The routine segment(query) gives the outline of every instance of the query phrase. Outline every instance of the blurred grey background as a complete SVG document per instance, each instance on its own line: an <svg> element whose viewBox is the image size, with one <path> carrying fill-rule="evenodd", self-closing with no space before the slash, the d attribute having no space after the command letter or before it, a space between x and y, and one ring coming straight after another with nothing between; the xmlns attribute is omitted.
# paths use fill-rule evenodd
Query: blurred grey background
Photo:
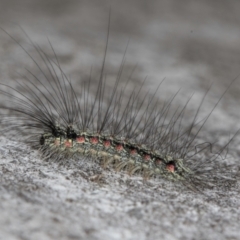
<svg viewBox="0 0 240 240"><path fill-rule="evenodd" d="M153 89L165 77L163 97L176 92L180 87L182 96L194 92L196 97L191 107L195 107L212 82L214 83L209 94L205 110L209 110L227 87L240 73L240 13L240 1L236 0L127 0L115 1L91 0L87 1L75 0L0 0L0 26L21 43L26 41L26 37L18 26L19 24L42 49L49 49L48 38L51 41L65 71L75 83L82 76L88 76L92 66L97 69L101 66L107 34L109 12L111 7L110 33L106 69L109 74L116 74L127 46L126 63L124 68L127 73L138 64L135 75L136 83L148 76L147 87ZM66 162L65 167L55 163L44 162L37 153L22 143L10 141L1 136L0 155L0 239L217 239L240 239L239 221L240 217L239 189L234 189L230 192L211 193L207 196L181 190L174 186L154 180L144 184L141 177L130 178L123 174L117 174L96 169L106 176L106 184L100 185L91 180L84 172L94 175L94 170L85 169L84 163ZM239 127L239 104L240 78L231 86L206 126L205 135L214 135L216 132L224 138L222 145ZM32 64L16 43L9 38L4 32L0 30L0 81L14 84L17 72ZM229 156L238 160L238 136L235 142L230 148Z"/></svg>

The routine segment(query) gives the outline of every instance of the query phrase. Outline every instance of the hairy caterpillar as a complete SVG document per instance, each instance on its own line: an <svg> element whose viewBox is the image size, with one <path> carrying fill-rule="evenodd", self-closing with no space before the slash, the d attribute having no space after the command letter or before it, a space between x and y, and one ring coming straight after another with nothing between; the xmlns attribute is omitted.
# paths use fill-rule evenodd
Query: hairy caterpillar
<svg viewBox="0 0 240 240"><path fill-rule="evenodd" d="M15 87L1 83L0 93L6 97L6 102L1 104L2 114L2 123L5 132L27 142L40 150L44 158L61 160L67 158L78 158L82 156L96 159L103 167L112 166L117 170L124 170L131 174L139 172L146 178L154 176L182 183L192 189L220 186L224 183L235 184L232 166L224 162L220 162L219 157L228 144L214 154L209 153L207 160L205 154L200 158L196 159L202 152L211 150L212 143L198 142L197 136L224 94L220 98L211 111L203 118L199 120L199 115L206 93L192 117L191 125L186 125L184 120L191 96L183 106L176 106L175 100L177 93L165 101L159 100L156 96L161 83L153 94L143 91L144 81L138 86L130 87L131 75L124 84L121 77L124 66L124 56L119 71L112 86L108 86L108 79L105 72L105 64L108 42L107 40L104 58L99 76L94 80L91 75L86 81L82 81L80 91L73 85L61 67L60 63L52 45L48 42L53 54L53 59L35 43L28 38L38 56L34 57L19 43L9 35L22 49L32 61L37 69L36 72L29 71L20 77ZM125 95L126 89L129 94Z"/></svg>

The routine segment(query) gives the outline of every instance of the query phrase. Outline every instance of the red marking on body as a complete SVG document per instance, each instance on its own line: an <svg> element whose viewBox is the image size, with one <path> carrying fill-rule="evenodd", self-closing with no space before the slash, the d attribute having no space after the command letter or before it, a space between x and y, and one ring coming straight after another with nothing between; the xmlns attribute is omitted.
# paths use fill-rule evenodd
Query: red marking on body
<svg viewBox="0 0 240 240"><path fill-rule="evenodd" d="M151 159L149 154L145 154L144 156L144 160L147 161L149 161Z"/></svg>
<svg viewBox="0 0 240 240"><path fill-rule="evenodd" d="M72 141L68 140L67 139L64 143L65 147L69 148L72 147Z"/></svg>
<svg viewBox="0 0 240 240"><path fill-rule="evenodd" d="M123 150L123 146L120 144L118 145L114 148L118 151L122 151Z"/></svg>
<svg viewBox="0 0 240 240"><path fill-rule="evenodd" d="M132 149L131 151L130 149L130 154L133 155L134 155L138 152L137 151L136 149Z"/></svg>
<svg viewBox="0 0 240 240"><path fill-rule="evenodd" d="M79 136L81 137L77 137L76 140L77 143L84 143L85 141L85 137Z"/></svg>
<svg viewBox="0 0 240 240"><path fill-rule="evenodd" d="M168 164L166 167L169 172L174 172L175 170L175 166L172 164Z"/></svg>
<svg viewBox="0 0 240 240"><path fill-rule="evenodd" d="M110 147L111 146L111 142L107 140L108 141L104 141L103 144L106 148Z"/></svg>
<svg viewBox="0 0 240 240"><path fill-rule="evenodd" d="M162 160L158 159L156 159L155 162L156 165L161 165L162 164Z"/></svg>
<svg viewBox="0 0 240 240"><path fill-rule="evenodd" d="M97 144L98 142L98 138L96 137L92 137L91 139L90 137L90 142L93 144Z"/></svg>

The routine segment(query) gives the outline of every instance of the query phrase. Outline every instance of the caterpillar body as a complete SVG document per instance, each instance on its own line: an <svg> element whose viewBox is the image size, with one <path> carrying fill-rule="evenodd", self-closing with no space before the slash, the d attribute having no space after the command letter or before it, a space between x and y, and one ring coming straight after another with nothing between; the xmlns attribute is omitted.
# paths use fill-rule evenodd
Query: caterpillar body
<svg viewBox="0 0 240 240"><path fill-rule="evenodd" d="M174 106L174 101L178 92L165 101L159 100L156 96L161 83L153 94L143 91L144 81L130 90L131 75L124 84L121 77L124 66L124 57L112 87L107 86L108 81L105 71L105 63L107 52L107 42L101 70L98 78L92 80L91 73L88 80L81 82L80 93L63 71L53 47L49 41L54 58L52 58L28 37L38 57L34 57L19 43L9 35L23 50L32 61L37 68L36 72L28 70L26 74L21 76L17 83L17 87L10 86L2 83L0 93L7 99L6 103L1 103L3 132L13 132L14 137L20 136L20 139L39 149L44 158L59 160L69 158L76 158L80 160L82 156L95 159L104 167L113 166L117 171L124 170L130 174L139 173L146 178L154 176L181 183L194 190L209 187L213 187L227 183L231 185L235 184L234 172L232 166L225 161L221 162L218 158L227 146L231 140L215 154L209 153L212 143L199 142L198 136L204 125L223 96L219 100L210 112L203 118L199 120L199 112L207 94L205 94L192 117L191 123L186 125L184 119L191 96L183 106ZM208 150L208 160L204 159L200 154ZM130 94L125 96L126 89Z"/></svg>

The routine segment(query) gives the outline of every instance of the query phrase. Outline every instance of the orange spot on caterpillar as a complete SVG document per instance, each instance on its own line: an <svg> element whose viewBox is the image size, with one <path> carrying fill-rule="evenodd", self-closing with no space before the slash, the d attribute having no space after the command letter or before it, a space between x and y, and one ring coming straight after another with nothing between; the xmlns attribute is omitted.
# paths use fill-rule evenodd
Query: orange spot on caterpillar
<svg viewBox="0 0 240 240"><path fill-rule="evenodd" d="M82 137L77 137L76 140L77 143L84 143L85 141L85 137L84 137L80 136Z"/></svg>
<svg viewBox="0 0 240 240"><path fill-rule="evenodd" d="M134 155L138 152L137 151L136 149L132 149L131 151L130 149L130 154L133 155Z"/></svg>
<svg viewBox="0 0 240 240"><path fill-rule="evenodd" d="M104 141L103 143L104 147L108 148L109 147L111 146L111 142L109 141Z"/></svg>
<svg viewBox="0 0 240 240"><path fill-rule="evenodd" d="M118 151L122 151L123 150L123 146L120 144L118 145L114 148Z"/></svg>
<svg viewBox="0 0 240 240"><path fill-rule="evenodd" d="M169 172L174 172L175 171L175 167L174 164L168 164L166 167Z"/></svg>
<svg viewBox="0 0 240 240"><path fill-rule="evenodd" d="M90 137L90 142L93 144L97 144L99 142L97 137L92 137L91 139Z"/></svg>
<svg viewBox="0 0 240 240"><path fill-rule="evenodd" d="M72 147L72 141L71 140L67 140L64 142L64 146L68 148Z"/></svg>
<svg viewBox="0 0 240 240"><path fill-rule="evenodd" d="M149 161L151 158L149 154L145 154L144 157L144 159L145 161Z"/></svg>

